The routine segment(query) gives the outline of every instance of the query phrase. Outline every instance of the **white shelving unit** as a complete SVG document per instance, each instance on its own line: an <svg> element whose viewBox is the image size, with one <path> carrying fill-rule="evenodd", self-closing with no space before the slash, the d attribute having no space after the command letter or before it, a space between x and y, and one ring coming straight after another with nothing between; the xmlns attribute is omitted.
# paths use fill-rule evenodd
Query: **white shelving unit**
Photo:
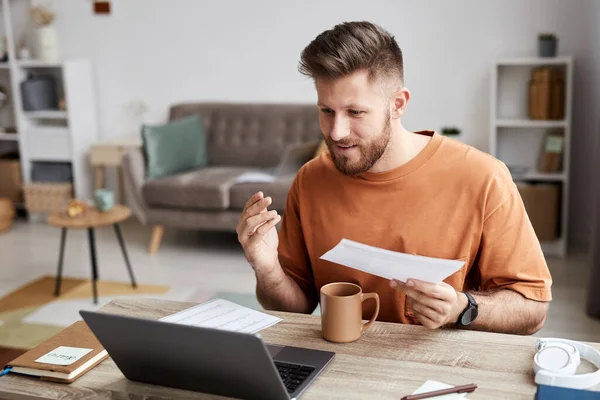
<svg viewBox="0 0 600 400"><path fill-rule="evenodd" d="M552 58L537 58L533 57L500 59L492 66L491 83L491 104L490 153L506 164L524 169L522 173L512 173L515 181L556 183L561 185L560 202L560 236L556 240L548 242L541 241L544 254L562 257L566 256L569 201L569 185L571 134L572 98L573 78L573 59L570 55ZM553 66L565 68L565 101L564 120L534 120L527 118L528 98L527 89L532 69L541 66ZM560 131L563 135L564 141L562 161L562 169L555 173L542 173L537 171L537 164L544 137L550 131Z"/></svg>
<svg viewBox="0 0 600 400"><path fill-rule="evenodd" d="M0 145L8 142L17 143L21 167L23 183L31 182L31 168L35 162L68 162L71 166L73 178L74 196L83 199L91 199L92 189L92 173L87 161L87 153L91 145L98 140L97 113L92 63L86 59L66 59L54 62L33 59L29 60L17 59L16 43L28 35L29 24L27 10L33 3L29 0L1 0L1 23L4 35L7 39L8 62L0 62L0 76L5 76L12 108L12 120L18 133L0 133ZM39 74L52 76L56 81L58 94L65 99L65 110L24 111L20 86L29 74Z"/></svg>

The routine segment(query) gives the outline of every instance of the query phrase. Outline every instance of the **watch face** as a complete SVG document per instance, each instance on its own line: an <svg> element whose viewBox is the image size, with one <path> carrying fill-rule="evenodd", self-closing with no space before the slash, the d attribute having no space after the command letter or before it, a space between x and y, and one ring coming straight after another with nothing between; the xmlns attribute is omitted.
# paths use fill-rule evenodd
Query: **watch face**
<svg viewBox="0 0 600 400"><path fill-rule="evenodd" d="M469 307L465 312L462 317L460 322L464 325L468 325L476 318L477 314L477 309L474 307Z"/></svg>

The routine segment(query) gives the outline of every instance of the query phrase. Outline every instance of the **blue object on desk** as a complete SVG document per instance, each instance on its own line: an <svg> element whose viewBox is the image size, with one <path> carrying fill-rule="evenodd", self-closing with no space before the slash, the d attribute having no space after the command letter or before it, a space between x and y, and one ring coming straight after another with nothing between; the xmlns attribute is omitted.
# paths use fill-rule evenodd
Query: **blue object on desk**
<svg viewBox="0 0 600 400"><path fill-rule="evenodd" d="M543 385L539 385L536 393L535 400L600 400L600 392L594 391L575 389Z"/></svg>

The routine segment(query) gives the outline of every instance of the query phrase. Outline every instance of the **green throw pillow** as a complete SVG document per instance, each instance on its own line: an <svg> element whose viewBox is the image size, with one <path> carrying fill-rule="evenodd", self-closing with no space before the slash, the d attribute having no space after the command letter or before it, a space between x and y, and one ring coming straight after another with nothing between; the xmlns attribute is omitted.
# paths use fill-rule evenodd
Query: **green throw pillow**
<svg viewBox="0 0 600 400"><path fill-rule="evenodd" d="M142 129L142 137L146 163L146 179L150 180L180 172L204 166L207 164L207 157L206 144L203 125L199 116L193 116L177 120L158 126L150 126L144 125Z"/></svg>

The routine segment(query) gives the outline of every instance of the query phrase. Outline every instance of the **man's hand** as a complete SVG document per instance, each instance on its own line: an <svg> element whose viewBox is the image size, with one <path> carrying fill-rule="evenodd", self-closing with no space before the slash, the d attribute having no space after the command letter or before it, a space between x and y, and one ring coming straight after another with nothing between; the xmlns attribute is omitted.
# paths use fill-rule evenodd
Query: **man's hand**
<svg viewBox="0 0 600 400"><path fill-rule="evenodd" d="M438 284L434 284L418 280L410 279L405 283L395 280L390 280L390 286L403 293L407 296L407 301L409 301L416 317L422 325L430 329L436 329L446 325L455 323L461 313L468 306L468 300L466 295L456 291L453 287L443 282Z"/></svg>
<svg viewBox="0 0 600 400"><path fill-rule="evenodd" d="M269 197L264 198L263 192L258 192L251 197L247 202L241 215L236 230L238 235L238 239L244 250L245 257L257 274L268 274L272 272L278 264L277 258L278 236L275 226L281 219L275 210L271 211L266 210L273 200Z"/></svg>

